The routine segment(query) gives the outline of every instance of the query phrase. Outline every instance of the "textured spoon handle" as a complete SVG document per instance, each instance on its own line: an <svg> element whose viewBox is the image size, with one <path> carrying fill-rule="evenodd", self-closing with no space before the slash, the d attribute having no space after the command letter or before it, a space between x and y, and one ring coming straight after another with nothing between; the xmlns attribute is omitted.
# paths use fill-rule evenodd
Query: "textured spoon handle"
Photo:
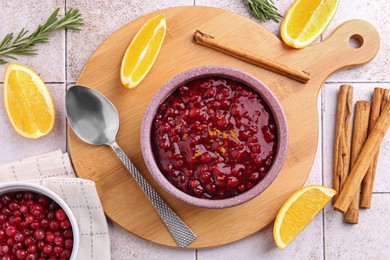
<svg viewBox="0 0 390 260"><path fill-rule="evenodd" d="M142 189L149 199L155 208L171 234L175 240L178 245L183 248L189 244L196 239L196 235L176 214L163 200L136 168L116 142L115 142L110 145L123 163Z"/></svg>

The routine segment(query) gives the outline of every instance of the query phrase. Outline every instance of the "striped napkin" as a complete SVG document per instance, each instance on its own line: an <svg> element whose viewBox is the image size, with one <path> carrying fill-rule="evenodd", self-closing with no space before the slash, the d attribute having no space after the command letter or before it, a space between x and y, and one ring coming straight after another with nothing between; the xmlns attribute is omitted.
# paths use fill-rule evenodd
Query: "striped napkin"
<svg viewBox="0 0 390 260"><path fill-rule="evenodd" d="M72 211L78 223L80 234L80 244L78 252L77 259L83 260L90 259L110 259L110 243L107 223L97 192L94 182L76 177L69 158L68 154L57 151L43 155L26 159L19 161L6 164L0 166L0 182L15 181L34 183L39 184L51 190L60 196L68 205Z"/></svg>

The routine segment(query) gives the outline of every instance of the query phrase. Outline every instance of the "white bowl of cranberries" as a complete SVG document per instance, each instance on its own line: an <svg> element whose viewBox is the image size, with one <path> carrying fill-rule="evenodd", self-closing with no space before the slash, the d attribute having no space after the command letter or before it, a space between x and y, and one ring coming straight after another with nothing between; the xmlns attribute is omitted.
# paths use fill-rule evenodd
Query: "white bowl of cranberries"
<svg viewBox="0 0 390 260"><path fill-rule="evenodd" d="M144 160L152 176L163 189L176 198L195 206L209 208L223 208L235 206L253 199L269 187L280 171L286 156L288 144L287 122L281 106L277 99L267 86L253 76L234 68L219 66L204 66L181 73L165 84L153 97L144 115L141 130L141 147Z"/></svg>
<svg viewBox="0 0 390 260"><path fill-rule="evenodd" d="M24 259L28 260L45 259L76 259L79 243L79 232L75 217L66 203L57 194L42 186L35 184L14 182L0 184L0 259L4 260L13 259Z"/></svg>

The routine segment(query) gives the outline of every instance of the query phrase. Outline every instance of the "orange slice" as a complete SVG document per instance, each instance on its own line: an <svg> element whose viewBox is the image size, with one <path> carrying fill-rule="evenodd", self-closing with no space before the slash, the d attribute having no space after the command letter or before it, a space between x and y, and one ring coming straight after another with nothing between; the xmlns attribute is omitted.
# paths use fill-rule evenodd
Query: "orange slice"
<svg viewBox="0 0 390 260"><path fill-rule="evenodd" d="M51 96L45 84L39 76L32 70L24 65L13 63L9 63L5 71L3 90L3 97L5 110L12 125L18 134L26 138L35 139L45 136L51 131L54 125L55 117L55 110Z"/></svg>
<svg viewBox="0 0 390 260"><path fill-rule="evenodd" d="M306 226L323 208L336 193L336 191L330 188L318 185L312 185L303 188L294 193L284 204L281 208L275 220L273 232L275 242L279 249L284 249Z"/></svg>
<svg viewBox="0 0 390 260"><path fill-rule="evenodd" d="M141 82L150 70L156 59L162 45L166 30L166 21L164 15L160 15L153 18L143 25L143 26L138 32L128 47L122 60L120 74L122 84L127 88L134 88Z"/></svg>
<svg viewBox="0 0 390 260"><path fill-rule="evenodd" d="M322 34L333 18L340 0L296 0L290 7L287 12L281 25L281 36L284 42L288 45L295 48L302 48L309 45L314 41Z"/></svg>

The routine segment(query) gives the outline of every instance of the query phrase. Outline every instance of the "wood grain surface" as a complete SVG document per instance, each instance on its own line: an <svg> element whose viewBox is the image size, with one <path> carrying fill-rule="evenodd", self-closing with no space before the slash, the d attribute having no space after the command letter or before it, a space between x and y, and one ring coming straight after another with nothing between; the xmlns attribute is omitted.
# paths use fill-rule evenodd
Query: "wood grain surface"
<svg viewBox="0 0 390 260"><path fill-rule="evenodd" d="M324 81L329 75L338 70L367 63L374 58L379 48L379 35L369 23L359 20L348 21L336 29L334 33L321 43L299 50L293 49L285 45L276 37L260 25L244 17L224 10L208 7L191 7L172 8L158 11L136 19L117 31L102 44L90 58L76 83L96 89L110 99L119 111L121 123L117 141L135 165L183 220L194 230L198 237L189 247L194 248L202 248L218 246L238 240L257 232L272 222L282 204L294 191L303 186L312 166L316 152L318 133L317 96ZM289 149L285 163L279 175L269 188L256 198L242 205L227 209L207 209L192 207L171 197L161 189L151 177L146 168L140 149L140 130L142 118L150 100L160 87L173 77L189 68L215 64L238 68L253 75L266 84L274 93L281 103L287 117L289 132ZM147 198L110 147L89 145L83 142L69 129L69 149L74 166L78 176L95 181L105 213L112 220L129 231L145 239L168 246L176 247L175 242ZM144 23L158 14L165 14L167 22L167 33L161 50L153 67L141 84L137 88L129 90L121 86L119 72L122 57L129 43ZM296 81L252 65L192 42L192 36L196 29L231 42L233 44L295 68L310 72L312 78L306 85ZM359 48L350 47L350 37L357 39L362 44Z"/></svg>

